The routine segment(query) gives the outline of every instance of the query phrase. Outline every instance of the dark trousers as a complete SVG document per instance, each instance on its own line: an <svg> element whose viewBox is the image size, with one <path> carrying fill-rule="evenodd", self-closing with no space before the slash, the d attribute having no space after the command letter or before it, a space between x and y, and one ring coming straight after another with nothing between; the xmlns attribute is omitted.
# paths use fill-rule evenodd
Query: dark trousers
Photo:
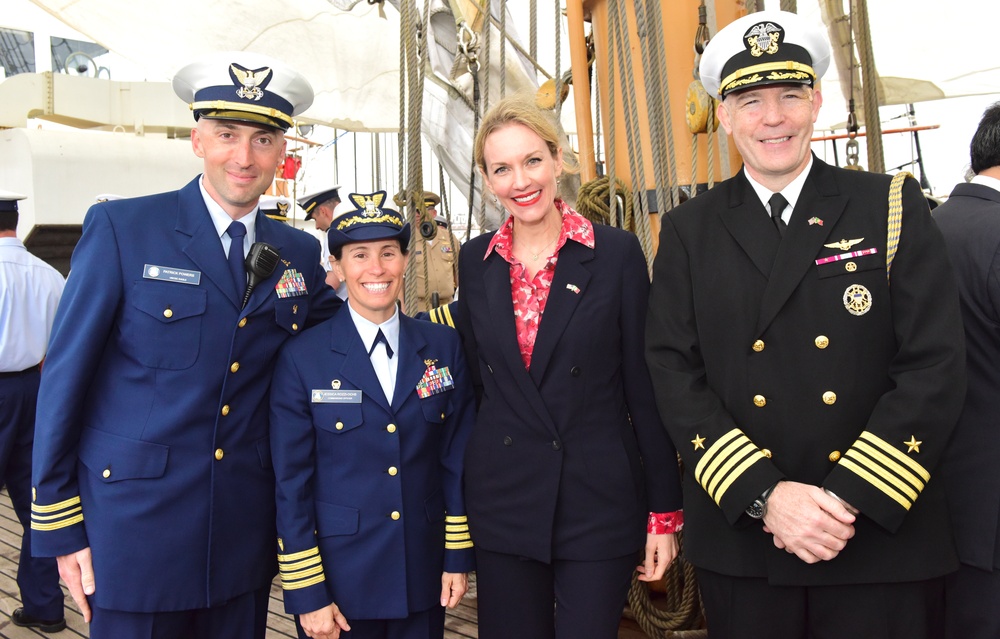
<svg viewBox="0 0 1000 639"><path fill-rule="evenodd" d="M633 571L638 563L638 554L633 554L608 560L590 561L555 560L545 563L513 555L492 552L476 547L479 639L616 639Z"/></svg>
<svg viewBox="0 0 1000 639"><path fill-rule="evenodd" d="M442 639L444 632L445 608L436 606L428 610L412 613L403 619L346 619L351 628L350 632L341 632L341 639ZM299 624L296 615L296 627L299 639L308 639L306 635Z"/></svg>
<svg viewBox="0 0 1000 639"><path fill-rule="evenodd" d="M209 608L179 611L142 613L103 609L92 606L93 617L90 626L90 639L265 639L270 585L234 598L222 605Z"/></svg>
<svg viewBox="0 0 1000 639"><path fill-rule="evenodd" d="M985 571L962 563L959 570L945 578L945 607L946 635L948 639L995 639L1000 637L1000 571Z"/></svg>
<svg viewBox="0 0 1000 639"><path fill-rule="evenodd" d="M915 582L806 587L769 585L766 579L731 577L698 568L697 574L705 609L710 639L867 639L939 639L943 636L944 578Z"/></svg>
<svg viewBox="0 0 1000 639"><path fill-rule="evenodd" d="M28 372L0 377L0 482L6 484L15 513L22 527L22 536L17 581L24 610L27 615L46 620L63 619L64 596L60 587L56 560L50 557L38 558L32 557L30 539L31 469L36 404L40 375L37 369Z"/></svg>

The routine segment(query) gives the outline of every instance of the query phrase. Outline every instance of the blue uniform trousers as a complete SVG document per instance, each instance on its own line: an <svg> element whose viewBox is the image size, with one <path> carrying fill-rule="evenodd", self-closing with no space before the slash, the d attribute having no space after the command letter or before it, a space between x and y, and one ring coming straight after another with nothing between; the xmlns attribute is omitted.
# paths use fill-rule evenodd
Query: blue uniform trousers
<svg viewBox="0 0 1000 639"><path fill-rule="evenodd" d="M31 465L36 405L40 374L36 367L25 372L0 375L0 479L6 485L17 517L23 529L17 581L25 614L39 619L54 620L63 618L63 593L59 585L58 569L54 558L33 558L31 554L30 533Z"/></svg>

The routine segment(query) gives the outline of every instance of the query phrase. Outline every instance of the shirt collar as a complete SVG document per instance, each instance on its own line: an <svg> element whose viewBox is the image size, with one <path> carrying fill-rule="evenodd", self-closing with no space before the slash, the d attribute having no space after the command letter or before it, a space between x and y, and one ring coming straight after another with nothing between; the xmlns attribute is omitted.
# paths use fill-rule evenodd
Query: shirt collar
<svg viewBox="0 0 1000 639"><path fill-rule="evenodd" d="M390 319L380 324L376 324L368 320L357 313L348 299L348 307L352 318L367 352L371 351L379 329L383 332L392 351L398 353L400 324L398 306Z"/></svg>
<svg viewBox="0 0 1000 639"><path fill-rule="evenodd" d="M992 188L1000 192L1000 179L995 178L983 175L975 175L970 181L971 183L978 184Z"/></svg>
<svg viewBox="0 0 1000 639"><path fill-rule="evenodd" d="M593 226L592 222L580 215L561 199L555 199L555 205L562 215L562 226L559 239L556 244L556 252L564 245L566 241L571 240L593 249L595 245ZM507 220L503 223L491 240L484 256L484 261L490 254L494 250L507 261L512 261L513 221L513 216L508 216Z"/></svg>
<svg viewBox="0 0 1000 639"><path fill-rule="evenodd" d="M808 163L800 173L787 185L780 192L788 203L787 209L790 215L795 206L803 188L814 161L810 152ZM744 167L744 174L762 203L766 208L770 199L774 192L757 182Z"/></svg>
<svg viewBox="0 0 1000 639"><path fill-rule="evenodd" d="M2 237L0 240L0 246L4 246L17 247L26 250L26 249L20 239L15 237Z"/></svg>
<svg viewBox="0 0 1000 639"><path fill-rule="evenodd" d="M221 239L228 229L229 225L234 221L213 198L209 195L204 186L204 174L199 183L201 193L218 235ZM247 233L244 242L252 245L255 240L255 227L259 206L252 211L237 220L245 225Z"/></svg>

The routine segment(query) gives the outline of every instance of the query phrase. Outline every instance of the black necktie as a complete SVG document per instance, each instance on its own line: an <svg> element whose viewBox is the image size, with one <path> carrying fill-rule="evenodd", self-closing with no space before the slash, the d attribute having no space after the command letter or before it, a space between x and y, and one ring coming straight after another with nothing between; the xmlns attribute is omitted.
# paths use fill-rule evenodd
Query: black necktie
<svg viewBox="0 0 1000 639"><path fill-rule="evenodd" d="M247 280L245 266L245 259L243 251L244 239L246 232L246 227L240 222L234 221L229 226L226 232L229 236L231 240L228 256L228 262L236 292L238 296L242 296L247 284Z"/></svg>
<svg viewBox="0 0 1000 639"><path fill-rule="evenodd" d="M780 235L783 236L786 228L786 224L781 217L782 213L788 204L787 200L779 193L774 193L769 200L770 213L772 220Z"/></svg>
<svg viewBox="0 0 1000 639"><path fill-rule="evenodd" d="M375 339L369 352L369 356L371 356L377 346L380 342L385 344L386 353L389 359L393 358L394 353L389 344L386 337L383 332L379 329Z"/></svg>

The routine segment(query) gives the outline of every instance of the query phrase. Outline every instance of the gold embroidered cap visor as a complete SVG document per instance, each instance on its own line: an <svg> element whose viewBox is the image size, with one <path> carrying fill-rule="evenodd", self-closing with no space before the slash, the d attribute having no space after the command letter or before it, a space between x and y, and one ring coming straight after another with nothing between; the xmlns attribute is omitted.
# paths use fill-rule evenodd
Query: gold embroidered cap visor
<svg viewBox="0 0 1000 639"><path fill-rule="evenodd" d="M821 25L812 23L796 14L780 11L763 11L750 14L733 22L720 31L709 43L702 57L698 72L708 94L722 98L734 91L772 84L799 84L813 86L823 75L829 66L831 54L829 42Z"/></svg>
<svg viewBox="0 0 1000 639"><path fill-rule="evenodd" d="M241 51L209 54L184 66L175 74L172 84L175 94L188 104L197 120L201 118L223 119L264 125L285 130L293 123L293 118L305 111L313 103L314 93L308 81L299 73L280 60L251 52Z"/></svg>
<svg viewBox="0 0 1000 639"><path fill-rule="evenodd" d="M337 249L347 244L383 239L398 239L402 247L408 247L410 236L410 224L405 222L401 214L393 209L382 208L382 204L387 198L385 190L370 194L351 193L348 200L355 205L355 209L338 217L328 231L328 243L331 253L335 253Z"/></svg>

